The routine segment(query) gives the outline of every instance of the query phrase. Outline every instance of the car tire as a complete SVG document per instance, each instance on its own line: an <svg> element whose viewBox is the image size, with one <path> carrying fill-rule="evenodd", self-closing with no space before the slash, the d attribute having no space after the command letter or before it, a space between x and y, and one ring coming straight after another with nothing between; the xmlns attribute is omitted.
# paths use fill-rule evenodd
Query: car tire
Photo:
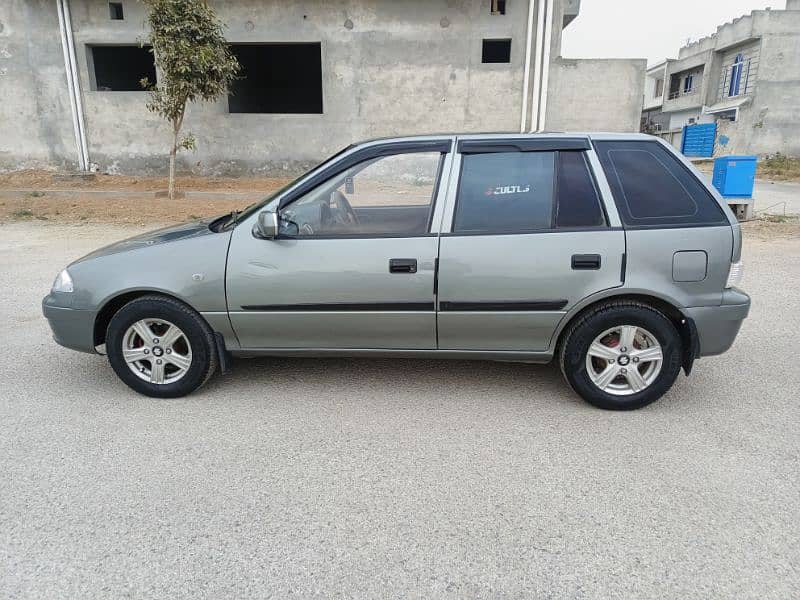
<svg viewBox="0 0 800 600"><path fill-rule="evenodd" d="M562 337L559 354L560 367L567 382L585 401L599 408L611 410L635 410L656 401L670 389L678 375L682 364L682 344L680 336L672 322L663 314L649 305L635 301L612 301L592 308L573 322ZM623 345L627 339L630 348Z"/></svg>
<svg viewBox="0 0 800 600"><path fill-rule="evenodd" d="M121 380L134 390L144 395L157 398L175 398L187 395L204 385L218 368L218 356L213 332L205 321L196 311L179 301L165 296L149 295L132 300L123 306L111 319L106 332L106 348L110 365Z"/></svg>

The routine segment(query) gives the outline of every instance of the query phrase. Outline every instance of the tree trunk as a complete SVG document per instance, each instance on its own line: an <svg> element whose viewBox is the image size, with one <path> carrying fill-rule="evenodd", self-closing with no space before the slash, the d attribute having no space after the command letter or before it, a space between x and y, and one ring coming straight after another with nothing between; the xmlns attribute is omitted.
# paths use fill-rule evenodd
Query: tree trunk
<svg viewBox="0 0 800 600"><path fill-rule="evenodd" d="M175 199L175 173L178 137L179 130L178 129L178 124L176 121L173 125L173 137L172 146L170 154L169 169L168 197L171 202Z"/></svg>

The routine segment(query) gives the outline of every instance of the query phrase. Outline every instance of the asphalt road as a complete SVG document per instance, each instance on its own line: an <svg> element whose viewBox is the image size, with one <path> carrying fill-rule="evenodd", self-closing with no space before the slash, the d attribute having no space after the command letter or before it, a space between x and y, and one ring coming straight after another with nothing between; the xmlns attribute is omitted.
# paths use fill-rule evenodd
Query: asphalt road
<svg viewBox="0 0 800 600"><path fill-rule="evenodd" d="M27 224L0 225L0 598L86 598L95 597L212 598L340 596L352 597L793 598L800 596L800 372L797 359L800 334L800 240L747 241L745 288L755 297L752 313L731 353L703 361L660 402L634 413L607 413L587 406L569 390L554 367L476 362L357 360L240 360L231 375L216 379L193 397L165 402L137 396L117 380L103 358L70 352L53 344L38 304L59 269L76 256L134 230Z"/></svg>

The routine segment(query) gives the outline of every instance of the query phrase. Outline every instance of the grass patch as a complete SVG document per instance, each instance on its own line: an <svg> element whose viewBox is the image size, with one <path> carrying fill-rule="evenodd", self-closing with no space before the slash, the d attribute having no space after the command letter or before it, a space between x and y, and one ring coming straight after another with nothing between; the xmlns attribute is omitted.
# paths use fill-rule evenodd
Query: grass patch
<svg viewBox="0 0 800 600"><path fill-rule="evenodd" d="M26 197L35 198L37 198L42 197L46 195L45 192L39 191L30 191L25 194Z"/></svg>
<svg viewBox="0 0 800 600"><path fill-rule="evenodd" d="M758 176L764 178L777 180L796 181L800 181L800 159L788 157L779 153L765 159L758 164Z"/></svg>
<svg viewBox="0 0 800 600"><path fill-rule="evenodd" d="M767 213L763 214L758 217L765 222L774 223L784 223L796 221L796 217L789 215L775 214L771 214Z"/></svg>
<svg viewBox="0 0 800 600"><path fill-rule="evenodd" d="M34 213L30 209L26 208L21 208L16 210L11 213L12 218L17 219L29 219L34 217Z"/></svg>

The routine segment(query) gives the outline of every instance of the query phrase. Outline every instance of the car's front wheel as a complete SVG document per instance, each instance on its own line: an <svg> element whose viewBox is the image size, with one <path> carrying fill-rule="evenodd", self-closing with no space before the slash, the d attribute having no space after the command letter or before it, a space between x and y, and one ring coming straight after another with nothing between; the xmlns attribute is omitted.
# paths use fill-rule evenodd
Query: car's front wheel
<svg viewBox="0 0 800 600"><path fill-rule="evenodd" d="M218 360L213 333L201 316L189 307L174 299L161 296L145 296L133 300L122 307L111 319L106 334L106 348L110 364L120 379L137 392L151 397L172 398L187 395L203 385L216 371Z"/></svg>
<svg viewBox="0 0 800 600"><path fill-rule="evenodd" d="M588 402L600 408L616 410L630 410L640 408L655 401L671 388L681 368L681 339L672 322L660 312L645 304L633 301L613 301L590 310L569 327L561 343L560 361L562 372L574 390Z"/></svg>

